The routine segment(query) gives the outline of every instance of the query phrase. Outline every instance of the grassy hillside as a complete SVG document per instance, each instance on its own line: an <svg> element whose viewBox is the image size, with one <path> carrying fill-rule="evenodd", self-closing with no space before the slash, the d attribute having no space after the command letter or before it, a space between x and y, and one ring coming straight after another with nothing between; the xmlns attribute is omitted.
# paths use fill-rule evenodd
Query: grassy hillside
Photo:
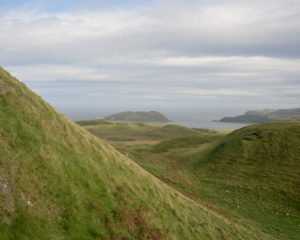
<svg viewBox="0 0 300 240"><path fill-rule="evenodd" d="M136 164L112 148L57 112L40 98L2 69L0 69L0 200L0 239L28 239L32 240L75 239L197 239L273 239L259 231L238 224L192 201L165 185L142 169Z"/></svg>
<svg viewBox="0 0 300 240"><path fill-rule="evenodd" d="M279 239L298 239L300 233L299 222L300 204L299 200L300 172L300 121L290 121L253 125L237 130L226 136L186 137L163 141L155 146L142 149L138 147L129 149L122 149L133 159L150 172L168 184L181 191L195 201L205 202L211 208L239 221L247 221L249 225L267 232ZM192 141L192 144L186 144Z"/></svg>
<svg viewBox="0 0 300 240"><path fill-rule="evenodd" d="M280 236L284 239L297 239L300 235L300 194L299 190L300 182L300 121L286 121L252 125L233 132L227 136L216 146L212 150L200 157L198 173L201 179L206 179L219 190L215 193L226 197L226 191L230 192L231 197L227 197L219 200L224 205L233 209L235 204L239 206L238 212L244 217L249 217L263 225L276 235Z"/></svg>

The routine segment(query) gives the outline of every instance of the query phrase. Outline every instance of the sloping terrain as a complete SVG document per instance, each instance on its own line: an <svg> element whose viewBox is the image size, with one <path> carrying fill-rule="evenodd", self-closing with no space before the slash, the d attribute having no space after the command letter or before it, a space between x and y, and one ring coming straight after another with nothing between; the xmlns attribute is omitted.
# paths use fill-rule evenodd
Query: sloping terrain
<svg viewBox="0 0 300 240"><path fill-rule="evenodd" d="M138 147L124 150L133 159L150 172L168 184L181 191L191 198L210 204L210 208L216 208L225 214L239 221L247 221L249 225L267 232L279 239L298 239L300 235L300 229L299 225L300 219L300 194L299 190L300 184L300 121L285 121L251 125L235 131L224 137L216 136L196 137L187 137L164 141L152 147L142 149ZM189 145L185 145L191 141L194 141Z"/></svg>
<svg viewBox="0 0 300 240"><path fill-rule="evenodd" d="M273 239L267 235L248 226L244 227L190 200L167 186L112 148L60 114L25 86L0 68L0 239L8 240L13 239L43 240L64 239L171 239Z"/></svg>
<svg viewBox="0 0 300 240"><path fill-rule="evenodd" d="M263 225L276 235L280 236L284 239L297 239L300 235L300 194L299 190L300 184L300 121L287 121L283 122L276 122L252 125L235 131L227 136L209 152L203 155L198 163L198 174L203 179L208 179L212 185L216 184L221 191L215 191L223 196L230 195L224 200L219 200L234 209L234 205L239 207L238 211L245 217L249 217Z"/></svg>

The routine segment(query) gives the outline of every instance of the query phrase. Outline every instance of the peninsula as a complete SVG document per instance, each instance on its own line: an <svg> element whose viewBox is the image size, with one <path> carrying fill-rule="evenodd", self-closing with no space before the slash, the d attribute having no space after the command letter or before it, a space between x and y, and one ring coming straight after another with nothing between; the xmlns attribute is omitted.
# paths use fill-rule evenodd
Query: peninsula
<svg viewBox="0 0 300 240"><path fill-rule="evenodd" d="M261 123L273 121L294 120L300 120L300 108L296 108L292 109L284 109L276 110L268 109L262 110L248 111L243 114L245 115L241 115L233 117L225 117L220 120L220 122L230 122L251 123Z"/></svg>
<svg viewBox="0 0 300 240"><path fill-rule="evenodd" d="M148 111L150 112L139 111L133 112L135 111L126 111L128 112L123 112L115 114L110 115L104 118L106 120L121 121L140 122L169 122L169 119L161 113L156 111Z"/></svg>

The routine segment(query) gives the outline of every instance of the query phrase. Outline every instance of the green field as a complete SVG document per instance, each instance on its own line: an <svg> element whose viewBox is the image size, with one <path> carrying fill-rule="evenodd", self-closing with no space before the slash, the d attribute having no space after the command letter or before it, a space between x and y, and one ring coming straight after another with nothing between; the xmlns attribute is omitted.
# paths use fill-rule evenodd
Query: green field
<svg viewBox="0 0 300 240"><path fill-rule="evenodd" d="M173 124L169 124L165 126L158 126L146 123L124 123L107 120L98 119L100 120L90 120L78 121L77 123L93 134L102 139L107 141L111 144L116 147L132 145L142 145L144 144L149 145L159 143L160 141L178 137L195 135L196 136L203 133L206 134L213 134L216 132L212 130L203 129L199 129L195 128L193 129L178 125Z"/></svg>
<svg viewBox="0 0 300 240"><path fill-rule="evenodd" d="M207 132L203 131L184 136L174 137L180 130L165 136L163 128L153 127L162 133L154 142L146 144L142 136L151 126L147 124L139 129L136 134L130 130L136 125L122 125L122 137L126 137L126 132L131 133L127 136L136 140L127 145L114 141L110 142L121 152L128 156L145 169L169 185L178 190L194 201L204 205L221 215L225 216L235 222L242 222L260 231L264 231L278 239L298 239L300 235L299 201L300 171L300 121L295 121L279 122L253 125L231 132ZM106 126L98 125L87 129L93 133L98 132L97 137L104 138L118 133L112 129L111 133Z"/></svg>

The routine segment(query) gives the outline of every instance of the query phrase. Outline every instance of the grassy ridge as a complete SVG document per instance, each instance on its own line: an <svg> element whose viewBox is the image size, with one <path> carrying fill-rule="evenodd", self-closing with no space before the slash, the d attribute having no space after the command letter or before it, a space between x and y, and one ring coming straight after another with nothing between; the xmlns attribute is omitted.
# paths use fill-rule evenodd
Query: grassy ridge
<svg viewBox="0 0 300 240"><path fill-rule="evenodd" d="M285 239L297 239L300 234L299 222L300 200L300 194L298 190L300 185L300 121L287 121L285 122L277 122L254 125L235 131L227 136L215 147L208 153L200 157L198 173L201 179L206 179L217 188L220 189L217 194L226 195L226 190L235 195L232 199L225 201L218 200L233 210L235 204L239 206L238 212L244 217L249 217L268 228L274 235L278 235Z"/></svg>
<svg viewBox="0 0 300 240"><path fill-rule="evenodd" d="M248 229L227 219L192 201L165 185L107 144L94 137L86 131L57 112L50 106L2 69L0 69L0 198L0 239L31 239L52 239L193 239L272 239L270 236L250 228Z"/></svg>

